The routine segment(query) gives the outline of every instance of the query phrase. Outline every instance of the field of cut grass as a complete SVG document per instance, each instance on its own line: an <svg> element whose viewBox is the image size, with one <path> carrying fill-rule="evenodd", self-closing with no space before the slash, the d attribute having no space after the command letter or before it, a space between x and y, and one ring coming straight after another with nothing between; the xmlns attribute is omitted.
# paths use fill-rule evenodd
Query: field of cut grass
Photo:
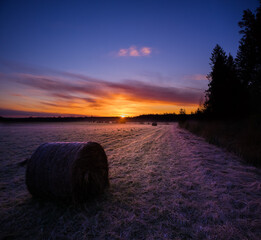
<svg viewBox="0 0 261 240"><path fill-rule="evenodd" d="M190 239L246 239L257 240L261 239L261 170L253 166L242 164L239 157L207 142L202 138L195 135L175 124L153 126L142 124L99 124L77 123L45 123L43 124L14 124L0 125L1 138L0 145L0 239L22 239L35 240L70 239L75 240L94 239L107 240L122 239L169 239L173 240ZM45 142L82 142L93 141L98 142L103 146L108 157L110 188L101 196L87 202L81 206L76 206L33 198L29 193L25 184L25 167L21 166L20 162L29 157L38 146Z"/></svg>

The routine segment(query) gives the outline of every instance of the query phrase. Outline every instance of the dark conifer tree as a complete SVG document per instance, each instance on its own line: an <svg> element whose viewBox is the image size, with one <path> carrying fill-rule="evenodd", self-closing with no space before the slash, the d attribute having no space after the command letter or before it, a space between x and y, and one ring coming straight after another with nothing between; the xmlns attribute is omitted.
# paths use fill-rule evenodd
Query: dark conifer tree
<svg viewBox="0 0 261 240"><path fill-rule="evenodd" d="M241 113L250 114L261 113L261 0L260 5L257 9L255 14L248 10L244 11L242 19L239 23L241 29L240 33L243 35L239 43L239 47L235 62L231 55L227 56L223 49L218 44L214 49L210 58L211 71L207 78L210 80L208 89L206 92L206 98L204 106L205 113L211 114L213 116L218 116L222 117L229 116L237 116Z"/></svg>
<svg viewBox="0 0 261 240"><path fill-rule="evenodd" d="M260 5L256 12L256 15L249 10L244 11L242 21L238 22L241 29L240 33L244 35L241 38L236 60L237 64L238 73L240 80L244 87L245 91L243 96L245 100L248 111L248 113L255 113L256 111L261 112L261 0Z"/></svg>
<svg viewBox="0 0 261 240"><path fill-rule="evenodd" d="M241 83L237 73L237 69L236 64L232 55L230 53L229 55L226 64L227 67L226 72L226 95L227 107L230 109L227 109L227 113L225 114L232 116L237 116L241 115L243 111L241 110L246 107L245 104L244 97L243 99L244 93L244 89Z"/></svg>
<svg viewBox="0 0 261 240"><path fill-rule="evenodd" d="M212 55L210 59L211 71L208 77L209 81L209 87L206 93L205 112L215 117L226 117L237 116L241 113L242 103L242 89L241 84L237 75L236 66L234 59L231 55L227 56L223 49L218 45L213 49Z"/></svg>
<svg viewBox="0 0 261 240"><path fill-rule="evenodd" d="M204 103L206 113L207 113L214 116L224 114L224 108L226 105L226 96L225 98L226 92L226 73L227 65L226 67L227 62L227 58L226 54L222 48L218 45L216 45L216 46L213 50L212 55L210 59L211 61L210 65L212 70L208 76L207 76L209 80L208 89L206 92L206 98L205 105Z"/></svg>

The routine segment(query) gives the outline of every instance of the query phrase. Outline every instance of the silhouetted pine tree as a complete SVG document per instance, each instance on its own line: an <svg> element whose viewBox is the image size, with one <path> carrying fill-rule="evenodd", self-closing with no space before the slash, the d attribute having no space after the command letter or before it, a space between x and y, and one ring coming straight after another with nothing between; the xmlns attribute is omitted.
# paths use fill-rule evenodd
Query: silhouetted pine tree
<svg viewBox="0 0 261 240"><path fill-rule="evenodd" d="M230 53L229 55L226 64L227 67L226 72L226 95L227 107L228 107L227 111L227 115L237 116L242 115L243 111L241 110L246 107L245 105L244 94L244 90L243 85L242 85L238 76L236 63L235 63L234 59Z"/></svg>
<svg viewBox="0 0 261 240"><path fill-rule="evenodd" d="M208 88L204 105L204 112L213 116L225 116L238 115L241 113L252 114L257 112L261 113L261 0L260 5L256 11L256 15L249 10L244 11L242 19L239 23L241 29L240 33L243 34L242 38L239 43L239 47L235 62L231 55L227 56L223 49L218 44L214 49L210 58L211 71L208 76L209 82Z"/></svg>
<svg viewBox="0 0 261 240"><path fill-rule="evenodd" d="M246 103L247 108L249 113L261 112L261 0L260 5L256 11L256 15L249 10L245 10L243 16L242 21L238 22L241 29L240 33L243 35L240 41L239 50L238 49L236 60L239 78L245 89L244 96Z"/></svg>
<svg viewBox="0 0 261 240"><path fill-rule="evenodd" d="M208 89L206 92L206 100L204 105L205 109L205 113L217 117L224 117L237 116L241 113L242 103L242 89L241 84L237 76L236 65L233 58L230 54L227 56L224 50L218 45L213 49L212 55L210 59L211 71L208 76L207 76L209 80Z"/></svg>
<svg viewBox="0 0 261 240"><path fill-rule="evenodd" d="M222 48L218 45L216 45L216 46L213 50L212 55L210 59L211 61L210 65L212 70L207 77L209 80L208 89L206 92L206 98L205 105L204 103L206 113L210 114L211 115L216 115L223 114L224 112L224 107L226 104L224 96L225 87L226 83L225 78L226 80L226 66L227 58L226 54Z"/></svg>

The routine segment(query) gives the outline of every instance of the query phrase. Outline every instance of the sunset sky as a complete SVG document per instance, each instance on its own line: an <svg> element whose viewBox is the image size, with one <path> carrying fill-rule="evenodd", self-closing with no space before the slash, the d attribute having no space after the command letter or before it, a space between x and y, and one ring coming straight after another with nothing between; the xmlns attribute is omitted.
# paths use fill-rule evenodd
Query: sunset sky
<svg viewBox="0 0 261 240"><path fill-rule="evenodd" d="M210 70L209 60L212 50L216 44L220 44L226 52L235 56L240 38L238 24L245 9L255 10L259 4L257 0L204 0L200 1L188 0L181 1L171 0L139 0L135 1L119 0L67 1L41 0L2 0L0 6L0 115L13 117L26 116L72 116L76 115L93 116L133 116L150 113L178 113L180 108L185 108L188 113L197 109L199 105L204 99L204 92L207 88L208 81L206 76Z"/></svg>

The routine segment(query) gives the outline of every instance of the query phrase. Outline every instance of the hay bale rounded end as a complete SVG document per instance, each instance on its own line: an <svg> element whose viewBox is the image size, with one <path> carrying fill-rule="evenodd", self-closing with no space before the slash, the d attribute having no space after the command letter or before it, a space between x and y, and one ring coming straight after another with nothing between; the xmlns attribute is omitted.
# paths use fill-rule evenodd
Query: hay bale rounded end
<svg viewBox="0 0 261 240"><path fill-rule="evenodd" d="M55 142L53 143L45 143L39 146L28 161L26 172L26 184L28 189L32 196L44 199L52 199L65 201L67 202L82 203L87 200L103 193L105 189L109 187L108 166L108 162L106 154L101 145L95 142L71 142L67 143L63 142Z"/></svg>

